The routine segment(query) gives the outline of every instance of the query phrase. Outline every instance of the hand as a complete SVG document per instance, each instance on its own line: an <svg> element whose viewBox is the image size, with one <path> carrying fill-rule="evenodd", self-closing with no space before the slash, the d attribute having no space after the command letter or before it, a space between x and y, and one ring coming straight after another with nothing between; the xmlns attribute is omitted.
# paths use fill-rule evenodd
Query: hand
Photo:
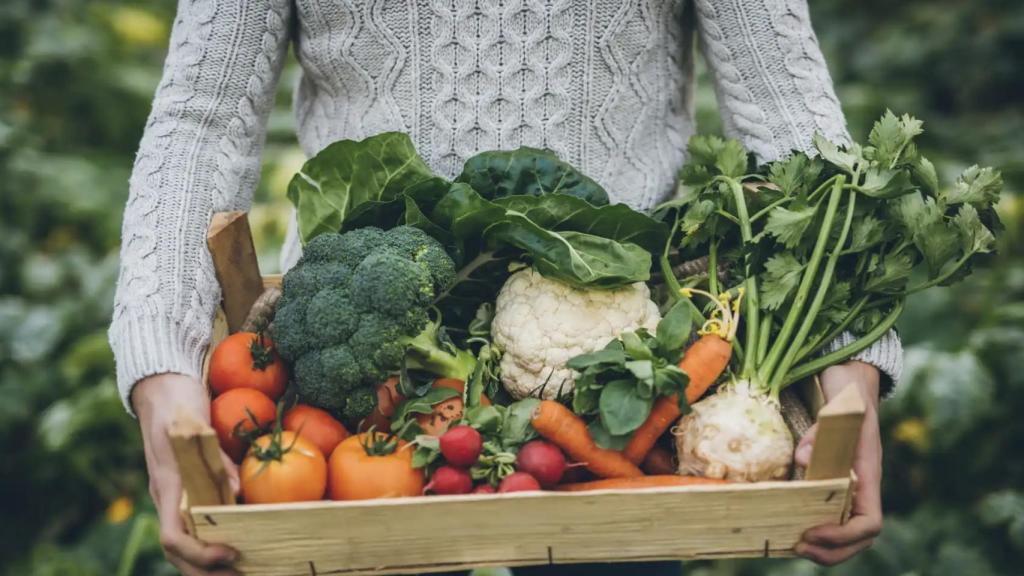
<svg viewBox="0 0 1024 576"><path fill-rule="evenodd" d="M206 544L186 534L180 511L182 489L177 464L167 434L167 430L179 408L187 411L200 421L210 423L209 398L204 388L196 379L178 374L162 374L145 378L136 384L132 393L132 403L140 422L149 478L149 490L158 512L160 523L161 545L168 560L186 576L233 576L239 574L229 566L236 559L237 553L227 546ZM234 463L222 452L222 457L233 487L237 493L238 475Z"/></svg>
<svg viewBox="0 0 1024 576"><path fill-rule="evenodd" d="M803 534L802 540L795 548L796 554L810 559L821 565L832 566L843 562L872 545L882 528L882 515L880 489L882 470L882 450L878 419L879 373L873 366L857 361L852 361L845 364L830 367L821 374L821 382L826 401L834 398L846 385L855 385L860 388L866 404L866 410L853 465L857 478L857 491L853 501L850 519L843 525L825 525L814 527ZM806 467L809 462L816 431L816 424L801 439L796 450L795 457L797 464Z"/></svg>

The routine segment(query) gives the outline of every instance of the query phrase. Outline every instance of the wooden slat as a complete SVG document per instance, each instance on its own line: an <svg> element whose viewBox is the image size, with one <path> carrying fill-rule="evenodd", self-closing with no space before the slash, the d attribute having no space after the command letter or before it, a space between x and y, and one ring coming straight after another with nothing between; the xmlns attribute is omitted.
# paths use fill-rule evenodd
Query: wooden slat
<svg viewBox="0 0 1024 576"><path fill-rule="evenodd" d="M851 470L865 412L865 404L857 385L850 384L818 412L818 427L811 459L806 474L808 480L848 477Z"/></svg>
<svg viewBox="0 0 1024 576"><path fill-rule="evenodd" d="M184 411L179 411L168 431L168 435L174 452L182 482L183 490L187 498L187 506L235 504L235 498L222 460L216 435L212 428L206 424L198 421Z"/></svg>
<svg viewBox="0 0 1024 576"><path fill-rule="evenodd" d="M201 540L227 543L241 552L240 570L249 575L386 574L446 571L472 567L670 559L776 556L788 556L804 530L818 524L840 522L849 478L812 482L783 482L655 489L639 491L602 491L576 494L554 493L507 494L500 497L451 496L355 502L315 502L295 504L195 507L192 514ZM408 528L429 526L428 533Z"/></svg>
<svg viewBox="0 0 1024 576"><path fill-rule="evenodd" d="M222 289L224 310L229 330L234 333L242 324L251 306L263 291L263 280L260 274L258 262L246 212L222 212L214 214L208 231L207 242L218 281Z"/></svg>

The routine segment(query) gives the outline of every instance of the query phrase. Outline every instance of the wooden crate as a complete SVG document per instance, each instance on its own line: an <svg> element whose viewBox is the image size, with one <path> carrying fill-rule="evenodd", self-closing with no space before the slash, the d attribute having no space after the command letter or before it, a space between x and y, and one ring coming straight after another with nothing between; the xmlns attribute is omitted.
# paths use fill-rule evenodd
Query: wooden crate
<svg viewBox="0 0 1024 576"><path fill-rule="evenodd" d="M423 573L484 567L671 559L790 556L803 531L815 525L846 521L855 485L850 468L865 405L853 385L818 412L819 433L806 480L784 482L567 493L542 492L495 495L437 496L354 502L325 501L270 505L236 505L226 485L214 435L208 426L181 418L170 431L186 487L182 510L189 528L200 540L230 544L242 554L237 568L249 575L357 575ZM236 311L247 309L263 284L279 283L279 278L267 278L260 284L244 214L218 215L211 229L211 251L229 245L235 257L214 256L226 303L215 324L214 344L241 322Z"/></svg>

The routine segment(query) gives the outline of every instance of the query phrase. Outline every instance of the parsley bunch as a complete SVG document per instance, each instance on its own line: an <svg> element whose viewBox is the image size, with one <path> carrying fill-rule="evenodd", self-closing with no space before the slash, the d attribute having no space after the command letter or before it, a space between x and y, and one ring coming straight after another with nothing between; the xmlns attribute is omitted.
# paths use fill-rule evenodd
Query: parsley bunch
<svg viewBox="0 0 1024 576"><path fill-rule="evenodd" d="M706 284L711 293L746 291L742 336L734 341L735 374L774 396L785 386L847 359L873 344L894 325L909 296L934 285L948 285L965 277L979 256L992 251L1000 225L994 209L1003 184L998 170L973 166L965 170L952 186L941 187L933 164L920 153L913 139L922 133L922 122L908 115L898 117L890 111L874 124L866 145L854 144L844 149L818 136L813 140L818 154L795 153L787 159L757 167L739 143L710 136L696 136L689 142L689 162L681 171L679 196L656 209L656 217L672 225L672 232L660 260L660 268L675 296L684 285ZM678 279L672 273L673 260L708 254L710 270L706 276ZM823 356L820 349L845 331L856 334L853 342Z"/></svg>

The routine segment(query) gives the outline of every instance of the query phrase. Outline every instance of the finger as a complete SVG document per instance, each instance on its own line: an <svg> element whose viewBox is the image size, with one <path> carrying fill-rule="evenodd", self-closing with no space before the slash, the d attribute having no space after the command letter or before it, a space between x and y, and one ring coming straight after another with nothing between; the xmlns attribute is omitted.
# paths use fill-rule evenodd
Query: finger
<svg viewBox="0 0 1024 576"><path fill-rule="evenodd" d="M160 542L166 552L182 560L193 567L208 569L222 569L227 567L236 560L237 555L234 550L226 546L214 544L206 544L182 532L162 531Z"/></svg>
<svg viewBox="0 0 1024 576"><path fill-rule="evenodd" d="M880 534L882 526L881 516L865 515L852 517L845 525L824 525L811 528L802 535L802 542L828 548L840 548L875 538Z"/></svg>
<svg viewBox="0 0 1024 576"><path fill-rule="evenodd" d="M238 554L230 547L214 544L205 544L187 534L184 529L184 523L180 515L179 503L180 499L180 489L176 494L163 494L158 504L158 513L160 521L161 535L161 545L168 554L179 558L191 566L210 569L215 568L223 568L236 560Z"/></svg>
<svg viewBox="0 0 1024 576"><path fill-rule="evenodd" d="M868 548L873 544L873 540L866 540L851 545L839 548L828 548L809 544L802 542L795 547L796 554L824 566L834 566L847 560L859 553Z"/></svg>
<svg viewBox="0 0 1024 576"><path fill-rule="evenodd" d="M235 569L227 568L208 570L193 566L182 559L177 557L168 556L168 560L181 572L182 576L239 576L242 574Z"/></svg>
<svg viewBox="0 0 1024 576"><path fill-rule="evenodd" d="M794 453L794 459L798 466L805 467L809 465L813 447L816 438L816 434L818 427L816 423L807 430L801 438Z"/></svg>

